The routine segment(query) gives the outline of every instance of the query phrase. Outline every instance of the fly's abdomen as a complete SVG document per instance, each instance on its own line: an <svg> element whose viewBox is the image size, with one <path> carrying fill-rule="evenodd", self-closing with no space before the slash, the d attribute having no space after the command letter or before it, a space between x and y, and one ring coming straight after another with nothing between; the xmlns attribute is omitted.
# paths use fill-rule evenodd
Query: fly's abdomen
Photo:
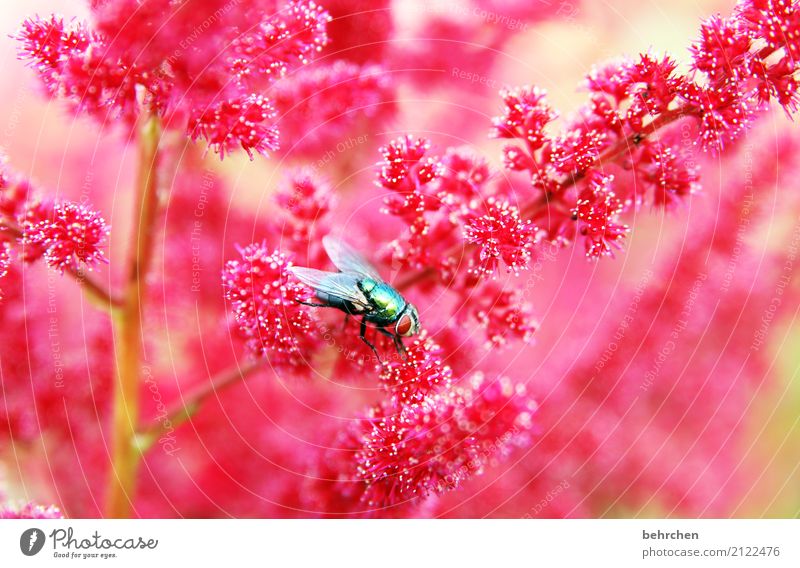
<svg viewBox="0 0 800 568"><path fill-rule="evenodd" d="M336 308L352 315L359 315L362 311L359 307L346 300L319 290L315 292L316 297L323 303L331 307Z"/></svg>

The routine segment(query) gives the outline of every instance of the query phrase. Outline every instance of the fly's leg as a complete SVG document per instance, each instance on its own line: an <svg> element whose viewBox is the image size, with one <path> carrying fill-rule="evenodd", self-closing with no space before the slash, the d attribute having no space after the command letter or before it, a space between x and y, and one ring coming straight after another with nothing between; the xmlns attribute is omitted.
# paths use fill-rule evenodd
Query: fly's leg
<svg viewBox="0 0 800 568"><path fill-rule="evenodd" d="M381 364L383 363L377 350L373 344L366 338L366 334L367 324L366 317L361 319L360 330L360 336L359 334L360 339L370 347L375 354L378 360Z"/></svg>
<svg viewBox="0 0 800 568"><path fill-rule="evenodd" d="M407 350L401 338L397 335L393 335L393 340L396 348L403 358L407 361L409 357Z"/></svg>
<svg viewBox="0 0 800 568"><path fill-rule="evenodd" d="M404 360L408 360L408 354L406 349L400 337L382 328L378 328L378 331L384 335L391 338L398 353Z"/></svg>

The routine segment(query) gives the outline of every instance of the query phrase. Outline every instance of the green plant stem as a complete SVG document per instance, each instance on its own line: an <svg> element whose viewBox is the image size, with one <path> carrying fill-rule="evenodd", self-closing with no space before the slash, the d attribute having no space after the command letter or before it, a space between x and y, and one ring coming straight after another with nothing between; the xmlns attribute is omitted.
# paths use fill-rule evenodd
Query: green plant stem
<svg viewBox="0 0 800 568"><path fill-rule="evenodd" d="M133 235L129 256L127 277L121 305L112 312L114 333L116 373L114 386L111 432L112 466L109 473L106 512L107 518L125 518L131 515L138 466L141 456L141 451L136 442L136 426L139 420L139 398L141 370L144 363L143 352L143 317L145 282L151 259L154 234L153 228L158 208L157 184L158 150L161 133L160 123L158 117L152 116L145 119L142 125L139 138L140 152L137 185L137 198L133 210L134 214Z"/></svg>

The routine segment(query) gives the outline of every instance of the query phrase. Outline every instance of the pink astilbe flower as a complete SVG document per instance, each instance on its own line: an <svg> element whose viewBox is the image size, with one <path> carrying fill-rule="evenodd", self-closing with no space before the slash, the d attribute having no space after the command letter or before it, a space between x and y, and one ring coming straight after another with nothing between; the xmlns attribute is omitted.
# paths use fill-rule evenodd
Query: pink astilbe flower
<svg viewBox="0 0 800 568"><path fill-rule="evenodd" d="M204 139L222 158L239 148L244 149L252 160L254 152L262 154L277 150L279 136L277 127L270 122L276 113L270 102L260 95L249 95L242 98L222 101L204 109L190 119L189 130L193 140Z"/></svg>
<svg viewBox="0 0 800 568"><path fill-rule="evenodd" d="M380 149L383 159L378 172L378 184L384 188L393 190L405 198L403 201L392 200L388 204L394 214L399 214L403 212L413 213L416 209L416 204L421 196L419 191L443 173L443 168L437 157L425 156L431 146L430 141L423 138L415 138L411 135L406 135L390 142Z"/></svg>
<svg viewBox="0 0 800 568"><path fill-rule="evenodd" d="M290 261L279 252L269 252L265 245L252 244L240 250L241 260L232 260L227 263L223 275L223 286L226 298L229 302L238 330L246 337L251 350L261 356L268 357L273 364L300 365L313 351L317 343L312 319L306 307L298 302L311 300L308 290L289 273Z"/></svg>
<svg viewBox="0 0 800 568"><path fill-rule="evenodd" d="M682 91L682 95L685 100L699 109L700 119L700 138L705 148L717 149L734 140L744 133L754 118L755 108L753 101L743 97L736 84L727 81L712 88L703 87L696 84L688 84Z"/></svg>
<svg viewBox="0 0 800 568"><path fill-rule="evenodd" d="M800 86L794 76L800 65L800 12L796 2L785 0L747 1L739 2L733 16L728 19L717 16L708 19L702 26L700 39L692 48L694 69L705 74L707 78L706 84L688 84L681 95L690 103L699 107L702 121L701 136L704 145L717 149L743 132L758 111L774 98L789 113L796 111Z"/></svg>
<svg viewBox="0 0 800 568"><path fill-rule="evenodd" d="M331 515L367 516L413 515L426 510L425 498L455 490L471 477L482 474L485 467L510 453L513 448L530 442L536 405L523 387L504 377L491 378L471 369L465 377L455 377L451 368L442 359L442 350L430 337L423 334L409 346L408 360L385 363L380 376L389 397L371 408L348 428L335 434L330 449L320 455L307 484L304 505Z"/></svg>
<svg viewBox="0 0 800 568"><path fill-rule="evenodd" d="M683 202L687 197L699 191L699 183L700 177L697 166L692 159L678 155L674 147L654 142L649 142L642 147L641 162L637 172L639 179L645 187L645 191L652 192L648 199L655 207L672 208ZM645 200L637 195L637 203Z"/></svg>
<svg viewBox="0 0 800 568"><path fill-rule="evenodd" d="M467 207L475 207L475 200L483 200L490 196L490 189L487 185L493 175L487 160L468 147L447 148L440 161L443 169L436 188L436 194L439 200L450 208L456 209L460 206Z"/></svg>
<svg viewBox="0 0 800 568"><path fill-rule="evenodd" d="M610 189L614 176L603 176L595 174L589 185L581 192L572 213L579 223L578 233L585 238L587 257L594 258L611 255L613 251L612 247L621 248L620 241L628 231L628 227L616 221L617 217L623 208L623 204Z"/></svg>
<svg viewBox="0 0 800 568"><path fill-rule="evenodd" d="M379 165L378 184L393 192L384 198L386 213L401 218L409 227L404 238L395 240L391 247L394 260L409 268L435 267L440 275L446 279L452 272L454 260L447 250L458 244L457 231L458 221L455 216L441 215L442 210L461 210L463 205L481 196L480 188L488 178L488 166L475 157L459 150L450 150L444 158L426 155L430 148L430 141L422 138L416 139L409 135L393 141L380 149L384 159Z"/></svg>
<svg viewBox="0 0 800 568"><path fill-rule="evenodd" d="M101 215L87 206L67 201L53 202L40 198L27 180L3 167L0 173L0 241L4 246L17 248L15 257L25 262L32 262L44 257L47 264L62 274L65 270L93 269L97 264L107 262L103 249L110 229Z"/></svg>
<svg viewBox="0 0 800 568"><path fill-rule="evenodd" d="M540 149L544 144L547 138L545 128L549 123L556 119L558 115L546 102L546 91L533 87L526 86L501 91L504 107L504 114L492 120L494 128L493 136L499 138L513 139L517 138L524 139L530 152Z"/></svg>
<svg viewBox="0 0 800 568"><path fill-rule="evenodd" d="M367 484L362 500L371 508L391 507L457 488L472 475L481 473L489 458L509 451L514 444L523 443L528 438L536 406L526 395L524 388L504 378L490 380L479 373L464 381L465 385L443 389L415 404L398 407L387 405L375 410L364 422L363 446L356 454L359 473Z"/></svg>
<svg viewBox="0 0 800 568"><path fill-rule="evenodd" d="M239 147L251 154L271 152L278 148L271 104L260 93L291 70L303 65L327 43L326 26L330 18L325 10L310 0L292 0L278 7L277 2L225 3L220 0L203 1L149 0L142 2L92 2L92 11L98 32L83 23L66 24L58 17L27 19L17 37L21 44L20 57L31 62L50 95L68 100L75 110L86 112L106 124L119 115L131 127L140 114L162 114L166 127L187 130L193 140L204 139L222 156Z"/></svg>
<svg viewBox="0 0 800 568"><path fill-rule="evenodd" d="M54 505L45 506L32 503L28 503L20 507L13 507L9 505L0 506L0 519L61 519L65 517L62 512L58 507Z"/></svg>
<svg viewBox="0 0 800 568"><path fill-rule="evenodd" d="M798 3L793 0L742 0L737 5L736 14L746 29L750 38L764 41L770 50L775 51L782 49L786 51L785 55L796 61L800 60L800 21Z"/></svg>
<svg viewBox="0 0 800 568"><path fill-rule="evenodd" d="M596 68L586 78L589 100L558 135L546 133L545 128L557 115L546 103L544 91L529 86L503 91L503 114L494 119L493 137L522 141L503 148L503 163L508 170L527 173L538 199L521 210L547 233L547 241L565 246L579 235L585 237L588 258L608 256L614 248L619 248L627 228L618 217L646 202L659 207L674 207L699 189L696 161L686 155L685 144L668 125L682 119L682 135L708 149L717 150L739 138L770 100L775 99L790 113L795 109L800 87L794 77L800 64L792 58L800 16L795 2L743 2L731 18L712 17L702 25L700 40L692 46L693 75L678 75L676 61L668 56L658 58L649 53ZM656 129L665 129L657 141L648 139Z"/></svg>
<svg viewBox="0 0 800 568"><path fill-rule="evenodd" d="M468 242L478 245L480 252L480 261L475 270L484 274L492 274L496 271L501 260L514 274L526 268L531 258L537 230L530 221L521 219L517 208L503 201L498 201L491 197L487 200L485 213L471 217L465 227L465 237Z"/></svg>
<svg viewBox="0 0 800 568"><path fill-rule="evenodd" d="M504 88L498 118L483 121L483 88L512 68L495 64L517 31L546 16L572 17L573 3L466 0L444 14L417 13L409 19L399 2L280 0L91 0L91 24L34 18L22 24L21 51L51 95L104 124L122 123L141 152L138 173L148 208L130 207L143 236L108 281L79 276L85 267L102 261L108 226L89 207L39 196L27 181L0 168L0 377L0 452L13 456L27 486L72 516L331 517L595 516L657 511L680 515L730 515L752 477L742 457L753 397L769 384L773 353L765 344L783 323L797 304L795 250L775 251L774 239L757 239L755 212L769 190L796 178L797 143L780 139L781 159L760 151L762 138L729 159L743 135L774 101L791 114L798 104L798 30L796 1L743 0L731 17L705 21L687 67L671 56L646 53L597 67L585 78L586 102L563 121L537 86ZM382 331L338 310L304 305L321 301L289 271L294 266L336 270L321 244L324 235L341 233L419 313L422 332L398 345ZM241 149L252 158L281 151L282 164L248 166L245 186L233 194L188 136L224 158ZM592 260L617 254L640 210L663 212L664 228L645 225L630 262L592 265L556 251L574 244ZM502 155L503 174L468 144L491 127ZM682 207L700 188L700 167L721 179L689 207ZM94 190L68 175L60 188L70 197ZM404 119L433 138L409 136L388 118ZM68 277L41 285L50 270L38 257ZM644 268L653 250L670 255ZM800 202L787 193L786 218ZM656 229L667 246L648 247ZM137 470L129 484L112 473ZM437 97L420 104L436 80ZM96 188L108 189L106 167Z"/></svg>
<svg viewBox="0 0 800 568"><path fill-rule="evenodd" d="M700 39L689 48L693 56L693 65L695 69L704 73L712 80L724 80L731 71L737 69L746 69L752 62L750 39L744 29L744 23L738 19L729 19L723 18L719 15L713 15L702 23L700 31Z"/></svg>
<svg viewBox="0 0 800 568"><path fill-rule="evenodd" d="M553 315L557 320L579 312L591 325L572 324L564 336L560 328L543 350L554 355L543 358L529 385L541 407L535 419L539 436L518 466L465 493L444 496L432 514L456 517L491 516L580 517L641 514L655 510L667 515L719 517L733 515L764 470L742 458L741 449L751 438L750 423L754 401L770 387L774 352L764 347L765 330L793 319L797 291L783 287L797 276L793 248L772 248L756 237L770 209L763 198L795 177L798 167L797 141L785 135L771 148L761 143L775 136L771 123L755 132L756 140L718 164L724 174L720 191L692 208L692 225L700 225L688 240L681 234L673 244L676 254L667 257L656 266L637 269L623 293L589 289L586 301ZM745 174L758 181L751 185L742 181ZM597 301L597 294L606 294L612 301ZM556 269L568 270L565 259ZM798 238L796 223L791 238ZM570 297L569 288L559 295ZM576 354L565 358L564 350Z"/></svg>
<svg viewBox="0 0 800 568"><path fill-rule="evenodd" d="M491 187L492 173L485 159L463 148L449 148L442 157L427 155L431 145L428 140L405 136L380 149L384 157L378 173L379 185L394 192L385 198L385 212L402 219L408 226L406 234L392 244L393 256L405 266L415 268L435 268L443 281L449 281L454 274L454 268L461 262L459 246L465 242L477 245L474 255L470 255L468 263L473 274L492 275L502 260L510 271L517 272L526 268L539 233L531 221L522 219L518 209Z"/></svg>
<svg viewBox="0 0 800 568"><path fill-rule="evenodd" d="M397 400L400 404L407 404L420 403L431 392L448 388L452 381L452 371L450 367L445 365L441 357L442 353L441 348L429 337L424 332L420 337L414 340L407 348L407 356L405 360L394 364L384 366L380 378L382 383L393 399Z"/></svg>
<svg viewBox="0 0 800 568"><path fill-rule="evenodd" d="M118 116L131 123L137 114L136 85L141 84L155 92L158 88L155 78L148 77L134 66L106 56L107 46L104 41L81 23L64 24L62 19L52 16L48 19L33 18L25 21L18 35L21 44L20 57L29 60L38 73L41 80L49 95L67 100L76 111L87 112L103 122Z"/></svg>
<svg viewBox="0 0 800 568"><path fill-rule="evenodd" d="M235 38L231 45L230 69L241 82L251 87L268 83L284 75L290 68L308 63L310 56L322 49L329 42L326 30L330 17L324 9L311 0L292 0L276 15L259 23L255 29Z"/></svg>
<svg viewBox="0 0 800 568"><path fill-rule="evenodd" d="M46 206L30 209L23 225L23 245L41 251L47 264L61 273L67 269L76 270L82 267L90 270L100 262L107 262L103 250L106 238L110 232L110 228L100 214L83 206L68 202L58 202L50 210ZM28 261L33 259L28 255Z"/></svg>

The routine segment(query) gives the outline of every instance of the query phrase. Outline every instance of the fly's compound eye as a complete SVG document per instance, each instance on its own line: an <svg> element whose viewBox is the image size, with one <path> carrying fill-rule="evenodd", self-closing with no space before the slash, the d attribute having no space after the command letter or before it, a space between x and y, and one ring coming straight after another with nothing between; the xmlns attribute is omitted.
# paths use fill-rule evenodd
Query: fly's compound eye
<svg viewBox="0 0 800 568"><path fill-rule="evenodd" d="M414 325L414 321L411 315L407 313L404 313L397 322L396 327L396 333L402 336L407 337L413 335L415 326Z"/></svg>

